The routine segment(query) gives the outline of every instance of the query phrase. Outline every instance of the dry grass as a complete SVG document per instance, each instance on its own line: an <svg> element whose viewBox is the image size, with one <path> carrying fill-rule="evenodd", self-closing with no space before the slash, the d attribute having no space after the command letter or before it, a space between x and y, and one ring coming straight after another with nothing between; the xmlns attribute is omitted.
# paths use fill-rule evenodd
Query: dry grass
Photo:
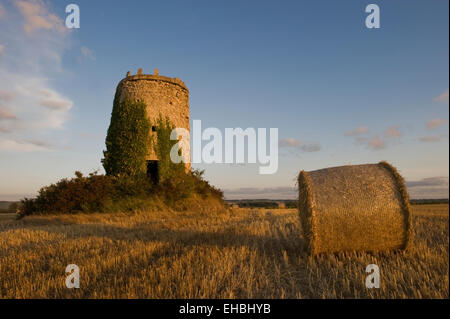
<svg viewBox="0 0 450 319"><path fill-rule="evenodd" d="M104 214L61 216L32 216L19 221L2 219L0 223L0 297L5 298L237 298L449 298L449 252L448 205L413 205L413 221L415 230L414 245L406 253L376 254L358 253L308 257L305 252L305 242L300 236L300 224L297 210L265 210L237 209L229 212L208 214L163 212L155 213ZM81 289L67 289L65 285L65 267L73 262L81 268ZM381 271L381 289L365 289L365 267L371 263L377 264Z"/></svg>

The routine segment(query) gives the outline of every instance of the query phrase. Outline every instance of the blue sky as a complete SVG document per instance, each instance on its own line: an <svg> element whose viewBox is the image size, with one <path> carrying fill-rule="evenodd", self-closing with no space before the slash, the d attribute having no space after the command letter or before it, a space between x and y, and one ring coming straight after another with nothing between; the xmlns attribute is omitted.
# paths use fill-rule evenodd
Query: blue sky
<svg viewBox="0 0 450 319"><path fill-rule="evenodd" d="M278 173L272 175L259 175L257 165L198 164L193 167L204 169L206 178L224 190L228 198L295 198L295 177L301 169L310 170L347 164L371 163L386 160L395 165L405 177L412 197L448 197L449 155L448 139L449 37L448 1L250 1L37 1L0 0L0 201L34 195L41 186L72 176L75 169L86 173L99 169L116 86L129 69L134 75L140 66L149 74L157 67L162 75L181 78L189 88L191 120L201 119L203 128L250 127L279 127L280 153ZM80 6L81 28L70 30L64 27L65 7L72 2ZM378 3L381 13L381 29L365 28L365 7L370 3Z"/></svg>

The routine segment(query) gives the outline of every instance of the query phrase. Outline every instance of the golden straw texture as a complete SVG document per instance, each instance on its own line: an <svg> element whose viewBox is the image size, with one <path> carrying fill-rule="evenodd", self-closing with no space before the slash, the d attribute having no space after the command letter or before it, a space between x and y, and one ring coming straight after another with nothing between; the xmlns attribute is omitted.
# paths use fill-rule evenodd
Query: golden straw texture
<svg viewBox="0 0 450 319"><path fill-rule="evenodd" d="M409 198L402 178L395 168L386 162L382 162L378 164L350 165L323 169L309 172L301 171L298 178L299 196L299 211L304 237L307 242L308 252L312 255L324 253L347 251L380 251L405 249L410 243L412 239L412 228Z"/></svg>

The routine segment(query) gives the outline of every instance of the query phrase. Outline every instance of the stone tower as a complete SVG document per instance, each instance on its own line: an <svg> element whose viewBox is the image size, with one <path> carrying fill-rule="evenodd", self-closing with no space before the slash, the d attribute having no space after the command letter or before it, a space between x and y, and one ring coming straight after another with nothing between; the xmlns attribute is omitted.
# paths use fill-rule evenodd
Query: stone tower
<svg viewBox="0 0 450 319"><path fill-rule="evenodd" d="M153 74L143 74L142 69L138 69L137 75L131 75L129 71L124 79L120 81L117 87L117 92L120 103L126 99L134 101L143 101L147 106L147 114L153 126L160 115L164 118L168 117L172 124L177 128L184 128L190 131L189 104L189 91L183 81L178 78L172 78L159 75L156 68ZM158 175L158 158L152 149L147 157L147 170L152 176ZM150 134L156 139L156 127L152 126ZM190 170L190 163L186 163L186 168Z"/></svg>

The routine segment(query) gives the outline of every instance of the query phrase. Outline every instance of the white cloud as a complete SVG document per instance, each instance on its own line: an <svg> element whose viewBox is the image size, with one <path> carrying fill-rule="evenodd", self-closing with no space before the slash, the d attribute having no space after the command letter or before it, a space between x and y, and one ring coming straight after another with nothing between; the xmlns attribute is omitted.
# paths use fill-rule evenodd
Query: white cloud
<svg viewBox="0 0 450 319"><path fill-rule="evenodd" d="M397 138L401 137L402 135L398 127L392 126L391 126L384 131L384 135L388 137Z"/></svg>
<svg viewBox="0 0 450 319"><path fill-rule="evenodd" d="M298 149L304 152L316 152L321 150L321 147L319 143L308 143L304 144L300 139L291 138L287 138L279 141L279 144L280 148L291 148Z"/></svg>
<svg viewBox="0 0 450 319"><path fill-rule="evenodd" d="M437 118L435 119L434 119L427 121L426 126L429 130L433 130L447 123L447 120L443 119Z"/></svg>
<svg viewBox="0 0 450 319"><path fill-rule="evenodd" d="M2 18L6 17L6 11L2 5L1 4L0 2L0 18Z"/></svg>
<svg viewBox="0 0 450 319"><path fill-rule="evenodd" d="M40 103L42 106L47 107L51 109L59 110L70 109L72 105L72 102L69 100L57 98L55 99L50 99L42 100Z"/></svg>
<svg viewBox="0 0 450 319"><path fill-rule="evenodd" d="M343 134L346 136L358 136L366 134L370 131L369 130L367 127L361 126L349 131L347 131Z"/></svg>
<svg viewBox="0 0 450 319"><path fill-rule="evenodd" d="M309 143L311 144L306 144L301 146L301 150L305 152L317 152L321 150L321 145L317 143Z"/></svg>
<svg viewBox="0 0 450 319"><path fill-rule="evenodd" d="M11 90L14 90L15 98L10 104L20 119L19 128L27 131L38 130L59 129L63 128L65 123L69 117L69 112L73 105L73 102L62 94L51 88L46 78L9 74L9 78L13 80L14 86Z"/></svg>
<svg viewBox="0 0 450 319"><path fill-rule="evenodd" d="M14 97L14 96L13 92L9 91L6 91L0 90L0 101L4 101L6 102L11 101Z"/></svg>
<svg viewBox="0 0 450 319"><path fill-rule="evenodd" d="M447 103L449 102L449 89L447 89L447 90L443 92L443 93L438 96L434 98L434 101L438 102Z"/></svg>
<svg viewBox="0 0 450 319"><path fill-rule="evenodd" d="M372 135L368 135L369 131L367 127L362 126L350 131L345 131L345 136L353 137L356 145L363 145L372 150L381 150L387 148L388 145L394 143L400 139L403 135L398 126L393 125L387 128L381 132L377 134Z"/></svg>
<svg viewBox="0 0 450 319"><path fill-rule="evenodd" d="M405 184L412 199L413 198L448 198L449 190L449 180L448 176L439 176L437 177L432 177L424 178L420 180L412 181L406 181Z"/></svg>
<svg viewBox="0 0 450 319"><path fill-rule="evenodd" d="M6 108L4 108L0 107L0 120L16 120L17 118L11 111Z"/></svg>
<svg viewBox="0 0 450 319"><path fill-rule="evenodd" d="M49 5L40 0L34 0L28 1L18 0L8 13L8 19L0 19L0 38L0 43L8 43L8 50L4 50L0 66L0 106L4 118L6 110L17 118L14 122L3 120L1 124L1 133L12 133L14 138L2 141L2 149L14 150L18 151L23 150L28 151L39 150L44 146L29 142L35 137L55 129L62 129L70 116L70 111L73 105L72 100L53 86L52 82L62 75L62 56L69 43L68 37L69 33L58 16L52 13Z"/></svg>
<svg viewBox="0 0 450 319"><path fill-rule="evenodd" d="M2 66L7 68L12 72L16 74L46 75L47 78L53 72L61 72L62 55L65 50L70 47L70 30L63 25L63 21L51 10L50 2L44 2L41 0L18 1L14 0L9 10L7 19L0 19L0 44L7 46L1 58ZM60 12L63 16L66 13Z"/></svg>
<svg viewBox="0 0 450 319"><path fill-rule="evenodd" d="M16 151L25 152L44 151L48 149L44 144L40 145L38 143L31 141L20 141L9 139L0 139L0 151Z"/></svg>
<svg viewBox="0 0 450 319"><path fill-rule="evenodd" d="M302 143L300 139L288 138L287 138L279 141L279 146L282 147L299 147Z"/></svg>
<svg viewBox="0 0 450 319"><path fill-rule="evenodd" d="M49 143L41 140L32 139L24 141L26 142L26 143L34 145L40 147L49 149L53 146Z"/></svg>
<svg viewBox="0 0 450 319"><path fill-rule="evenodd" d="M53 30L59 33L66 33L68 30L64 25L62 20L57 16L49 11L47 7L42 0L31 0L29 1L15 1L14 3L18 8L24 19L23 28L24 32L29 36L33 35L37 31L41 29L46 30Z"/></svg>
<svg viewBox="0 0 450 319"><path fill-rule="evenodd" d="M93 51L85 46L82 46L80 50L81 50L81 52L82 56L86 58L91 60L95 60L96 59Z"/></svg>
<svg viewBox="0 0 450 319"><path fill-rule="evenodd" d="M380 150L386 148L386 141L378 136L380 135L375 135L371 137L367 136L369 132L369 128L364 126L360 126L352 130L345 132L344 135L350 137L354 137L354 140L357 145L366 145L369 149L376 150ZM385 138L390 137L400 137L400 133L397 127L392 126L388 128L383 132L385 137Z"/></svg>
<svg viewBox="0 0 450 319"><path fill-rule="evenodd" d="M39 93L45 98L39 100L39 104L43 106L52 110L70 110L73 104L70 100L62 96L57 92L51 89L45 88L39 91Z"/></svg>
<svg viewBox="0 0 450 319"><path fill-rule="evenodd" d="M431 187L436 186L449 186L449 179L450 178L441 176L439 177L430 177L415 181L406 181L405 186L409 188L418 187L422 187L427 186Z"/></svg>
<svg viewBox="0 0 450 319"><path fill-rule="evenodd" d="M438 142L449 136L446 134L440 134L442 135L434 136L428 136L420 137L419 140L421 142L427 143L431 143Z"/></svg>
<svg viewBox="0 0 450 319"><path fill-rule="evenodd" d="M368 143L369 148L375 150L380 150L386 148L386 143L377 135L376 135L370 139Z"/></svg>

